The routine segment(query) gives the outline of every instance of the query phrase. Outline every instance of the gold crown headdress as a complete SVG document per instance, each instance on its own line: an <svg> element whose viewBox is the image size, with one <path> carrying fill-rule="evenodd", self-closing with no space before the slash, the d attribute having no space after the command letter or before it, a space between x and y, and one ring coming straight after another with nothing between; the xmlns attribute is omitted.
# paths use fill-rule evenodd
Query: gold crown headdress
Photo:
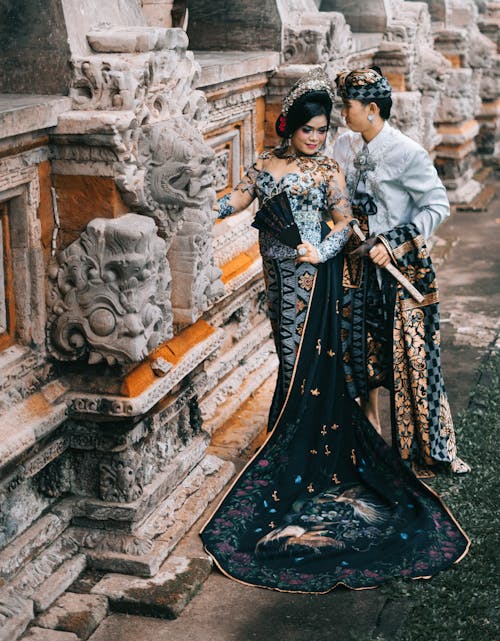
<svg viewBox="0 0 500 641"><path fill-rule="evenodd" d="M324 70L320 68L316 68L306 74L297 81L283 100L282 105L282 114L286 116L290 108L297 99L310 92L322 91L326 92L333 104L335 97L334 91L330 79Z"/></svg>

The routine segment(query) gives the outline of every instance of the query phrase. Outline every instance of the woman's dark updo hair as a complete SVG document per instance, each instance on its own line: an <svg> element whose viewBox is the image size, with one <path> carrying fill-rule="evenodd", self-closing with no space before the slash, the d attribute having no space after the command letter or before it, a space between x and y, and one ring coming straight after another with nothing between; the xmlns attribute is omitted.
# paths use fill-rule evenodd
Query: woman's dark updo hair
<svg viewBox="0 0 500 641"><path fill-rule="evenodd" d="M291 106L286 116L286 124L283 128L282 116L279 117L276 123L276 130L279 136L286 139L293 135L294 132L313 118L320 115L325 115L327 122L329 128L332 106L332 102L326 91L311 91L298 98Z"/></svg>

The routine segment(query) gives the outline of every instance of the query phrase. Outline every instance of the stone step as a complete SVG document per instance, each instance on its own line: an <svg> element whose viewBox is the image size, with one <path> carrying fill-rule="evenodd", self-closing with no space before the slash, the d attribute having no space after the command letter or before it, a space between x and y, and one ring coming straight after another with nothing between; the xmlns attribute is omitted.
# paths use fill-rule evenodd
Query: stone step
<svg viewBox="0 0 500 641"><path fill-rule="evenodd" d="M82 641L88 639L108 613L108 601L103 595L78 594L67 592L57 599L53 606L37 618L35 625L41 628L73 633Z"/></svg>
<svg viewBox="0 0 500 641"><path fill-rule="evenodd" d="M95 585L91 593L106 596L113 611L171 619L177 618L189 602L193 598L210 574L212 565L208 557L191 558L172 556L167 559L156 576L148 579L139 578L131 575L111 574L104 576L100 582Z"/></svg>
<svg viewBox="0 0 500 641"><path fill-rule="evenodd" d="M217 431L213 434L209 452L225 459L234 459L251 449L261 441L262 434L266 431L268 420L268 414L275 386L275 376L273 372L265 381Z"/></svg>
<svg viewBox="0 0 500 641"><path fill-rule="evenodd" d="M77 578L86 566L86 559L84 554L79 554L64 563L45 581L41 585L32 595L32 599L34 603L35 611L39 613L47 609Z"/></svg>
<svg viewBox="0 0 500 641"><path fill-rule="evenodd" d="M167 542L172 550L204 512L213 499L223 490L234 474L235 470L233 463L224 461L212 455L207 455L193 471L141 526L136 535L153 538L158 536L159 540Z"/></svg>
<svg viewBox="0 0 500 641"><path fill-rule="evenodd" d="M31 627L27 634L22 637L21 641L80 641L77 635L73 633L54 630L49 630L39 627Z"/></svg>
<svg viewBox="0 0 500 641"><path fill-rule="evenodd" d="M66 562L70 562L79 552L77 545L65 532L51 545L45 549L37 556L33 558L23 566L23 567L9 583L9 584L18 594L27 598L32 598L32 595L62 567Z"/></svg>
<svg viewBox="0 0 500 641"><path fill-rule="evenodd" d="M251 397L262 384L270 378L274 379L277 369L277 358L275 353L274 342L270 340L254 353L250 359L219 384L216 391L203 400L200 404L204 419L204 429L212 434L237 413L242 403Z"/></svg>
<svg viewBox="0 0 500 641"><path fill-rule="evenodd" d="M0 641L16 641L24 632L32 619L34 615L34 610L33 601L24 598L11 588L2 588L0 591Z"/></svg>
<svg viewBox="0 0 500 641"><path fill-rule="evenodd" d="M67 527L71 519L71 510L70 503L62 500L56 513L49 513L40 518L29 528L19 536L5 549L0 552L0 577L8 580L18 573L21 567L36 557L62 534Z"/></svg>

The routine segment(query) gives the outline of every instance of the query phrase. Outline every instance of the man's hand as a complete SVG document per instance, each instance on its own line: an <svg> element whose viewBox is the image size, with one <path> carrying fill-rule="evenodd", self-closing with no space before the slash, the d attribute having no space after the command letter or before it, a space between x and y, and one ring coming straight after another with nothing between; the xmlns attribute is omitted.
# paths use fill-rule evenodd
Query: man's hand
<svg viewBox="0 0 500 641"><path fill-rule="evenodd" d="M354 250L348 253L349 255L360 258L367 256L371 250L379 240L374 236L370 236L365 240Z"/></svg>
<svg viewBox="0 0 500 641"><path fill-rule="evenodd" d="M391 262L391 258L389 253L385 245L381 242L377 242L374 246L369 252L369 256L373 263L379 267L383 268Z"/></svg>
<svg viewBox="0 0 500 641"><path fill-rule="evenodd" d="M307 262L313 264L319 264L319 256L317 250L311 243L305 241L296 247L298 256L297 262Z"/></svg>

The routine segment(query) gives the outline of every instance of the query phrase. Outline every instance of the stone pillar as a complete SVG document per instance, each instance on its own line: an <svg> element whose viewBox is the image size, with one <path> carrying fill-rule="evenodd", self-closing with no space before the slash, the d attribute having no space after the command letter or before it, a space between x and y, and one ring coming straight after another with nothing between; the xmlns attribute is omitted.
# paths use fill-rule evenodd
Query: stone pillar
<svg viewBox="0 0 500 641"><path fill-rule="evenodd" d="M426 5L422 3L400 2L393 5L393 17L384 35L384 39L373 57L373 62L381 67L384 73L388 77L395 92L393 96L393 112L391 120L399 128L426 148L432 156L434 149L441 139L434 125L434 119L440 92L444 89L447 76L451 65L444 56L434 50L432 46L433 38L430 15Z"/></svg>
<svg viewBox="0 0 500 641"><path fill-rule="evenodd" d="M476 149L475 139L479 131L479 125L475 117L481 108L480 88L482 71L476 66L479 62L474 53L475 48L474 39L477 33L475 4L468 0L457 0L450 3L450 13L445 28L437 28L435 35L435 46L451 63L452 67L449 74L445 90L441 95L436 115L438 130L442 137L441 143L437 149L436 165L446 187L451 203L468 203L479 193L481 186L474 178L476 167L474 160ZM479 33L481 42L483 37Z"/></svg>
<svg viewBox="0 0 500 641"><path fill-rule="evenodd" d="M341 13L351 28L353 32L373 32L380 33L385 31L392 17L392 6L390 0L371 0L367 2L363 0L322 0L319 7L321 11L332 11Z"/></svg>
<svg viewBox="0 0 500 641"><path fill-rule="evenodd" d="M476 141L478 151L483 161L489 164L497 165L500 151L500 93L499 89L500 81L500 61L498 52L500 45L500 3L486 2L481 5L477 23L480 31L485 36L493 43L495 53L490 56L492 64L488 71L483 74L480 91L482 100L481 109L476 117L481 127Z"/></svg>
<svg viewBox="0 0 500 641"><path fill-rule="evenodd" d="M317 4L314 0L293 0L289 2L279 0L277 4L283 21L284 49L284 60L271 79L268 88L268 98L266 102L266 141L269 146L279 144L280 140L275 132L275 122L280 112L282 99L297 80L316 65L320 65L326 68L333 82L337 72L346 67L353 49L353 40L351 30L342 14L334 11L318 11ZM332 117L332 135L340 124L340 108L335 108Z"/></svg>
<svg viewBox="0 0 500 641"><path fill-rule="evenodd" d="M141 0L143 12L148 24L151 26L169 28L173 26L172 21L172 9L174 4L174 0Z"/></svg>
<svg viewBox="0 0 500 641"><path fill-rule="evenodd" d="M217 2L210 0L197 0L188 4L189 13L188 32L191 48L196 51L214 50L227 51L282 51L282 29L280 16L277 7L277 0L259 0L259 2L233 2L229 0L221 0Z"/></svg>

